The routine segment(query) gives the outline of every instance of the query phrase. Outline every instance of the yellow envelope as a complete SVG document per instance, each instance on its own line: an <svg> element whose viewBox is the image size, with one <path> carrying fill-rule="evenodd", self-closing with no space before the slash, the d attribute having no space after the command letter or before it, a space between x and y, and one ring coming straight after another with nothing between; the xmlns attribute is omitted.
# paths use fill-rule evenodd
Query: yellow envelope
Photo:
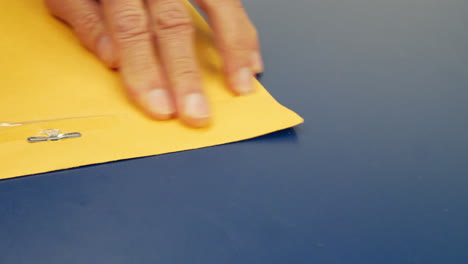
<svg viewBox="0 0 468 264"><path fill-rule="evenodd" d="M177 120L161 122L150 120L128 101L118 75L107 69L91 54L82 47L68 28L49 15L41 0L1 0L0 5L0 179L8 178L112 161L199 148L247 139L297 125L304 121L298 115L277 103L258 82L256 94L237 98L226 89L221 68L221 61L212 41L212 34L207 25L196 11L192 10L198 29L196 46L203 69L203 80L214 114L213 124L210 128L194 129L185 127ZM81 138L35 143L28 143L26 138L40 135L45 129L58 129L64 132L81 132Z"/></svg>

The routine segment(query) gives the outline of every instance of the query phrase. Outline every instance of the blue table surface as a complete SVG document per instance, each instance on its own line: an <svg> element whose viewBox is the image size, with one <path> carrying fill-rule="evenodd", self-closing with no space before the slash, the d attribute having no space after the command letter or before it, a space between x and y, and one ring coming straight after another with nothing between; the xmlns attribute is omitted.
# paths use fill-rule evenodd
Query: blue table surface
<svg viewBox="0 0 468 264"><path fill-rule="evenodd" d="M260 79L277 99L303 116L307 122L299 127L248 141L193 151L136 159L50 173L0 182L0 264L65 264L101 263L124 264L169 263L173 264L266 263L396 263L468 263L468 1L460 0L254 0L244 4L260 30L267 70Z"/></svg>

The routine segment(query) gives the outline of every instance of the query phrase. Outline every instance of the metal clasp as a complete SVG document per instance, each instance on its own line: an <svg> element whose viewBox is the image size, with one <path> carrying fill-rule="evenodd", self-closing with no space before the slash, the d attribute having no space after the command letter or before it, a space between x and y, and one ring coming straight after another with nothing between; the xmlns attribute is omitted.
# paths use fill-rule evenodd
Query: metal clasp
<svg viewBox="0 0 468 264"><path fill-rule="evenodd" d="M57 141L65 139L74 138L78 138L82 136L82 134L78 132L68 133L61 133L61 131L57 129L48 129L43 132L48 136L36 137L30 137L26 140L31 143L41 142L52 141Z"/></svg>

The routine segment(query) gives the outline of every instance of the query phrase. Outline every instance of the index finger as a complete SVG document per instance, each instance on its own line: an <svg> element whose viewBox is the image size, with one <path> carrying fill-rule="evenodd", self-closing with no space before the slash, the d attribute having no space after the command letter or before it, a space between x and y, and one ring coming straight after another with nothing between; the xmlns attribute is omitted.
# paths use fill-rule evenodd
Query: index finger
<svg viewBox="0 0 468 264"><path fill-rule="evenodd" d="M143 0L102 0L105 17L111 31L112 36L119 53L121 66L120 69L129 94L148 114L158 119L170 119L175 112L175 108L169 93L167 81L164 77L163 72L158 62L154 53L154 48L152 40L152 34L149 27L149 18Z"/></svg>

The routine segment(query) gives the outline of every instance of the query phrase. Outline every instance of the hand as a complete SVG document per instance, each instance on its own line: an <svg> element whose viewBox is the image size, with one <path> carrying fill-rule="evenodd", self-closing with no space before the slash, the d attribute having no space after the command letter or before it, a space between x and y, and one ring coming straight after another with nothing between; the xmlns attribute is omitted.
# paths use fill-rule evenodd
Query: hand
<svg viewBox="0 0 468 264"><path fill-rule="evenodd" d="M194 48L194 29L189 12L182 0L45 0L52 14L64 21L71 26L83 45L95 54L110 68L118 68L121 74L130 98L135 102L150 116L159 120L166 120L178 116L186 125L200 127L208 125L210 117L210 109L202 88L200 72L196 59ZM235 93L241 95L253 92L253 75L262 71L262 64L257 33L241 4L240 0L195 0L196 4L206 13L216 37L216 42L224 60L225 73L231 90Z"/></svg>

